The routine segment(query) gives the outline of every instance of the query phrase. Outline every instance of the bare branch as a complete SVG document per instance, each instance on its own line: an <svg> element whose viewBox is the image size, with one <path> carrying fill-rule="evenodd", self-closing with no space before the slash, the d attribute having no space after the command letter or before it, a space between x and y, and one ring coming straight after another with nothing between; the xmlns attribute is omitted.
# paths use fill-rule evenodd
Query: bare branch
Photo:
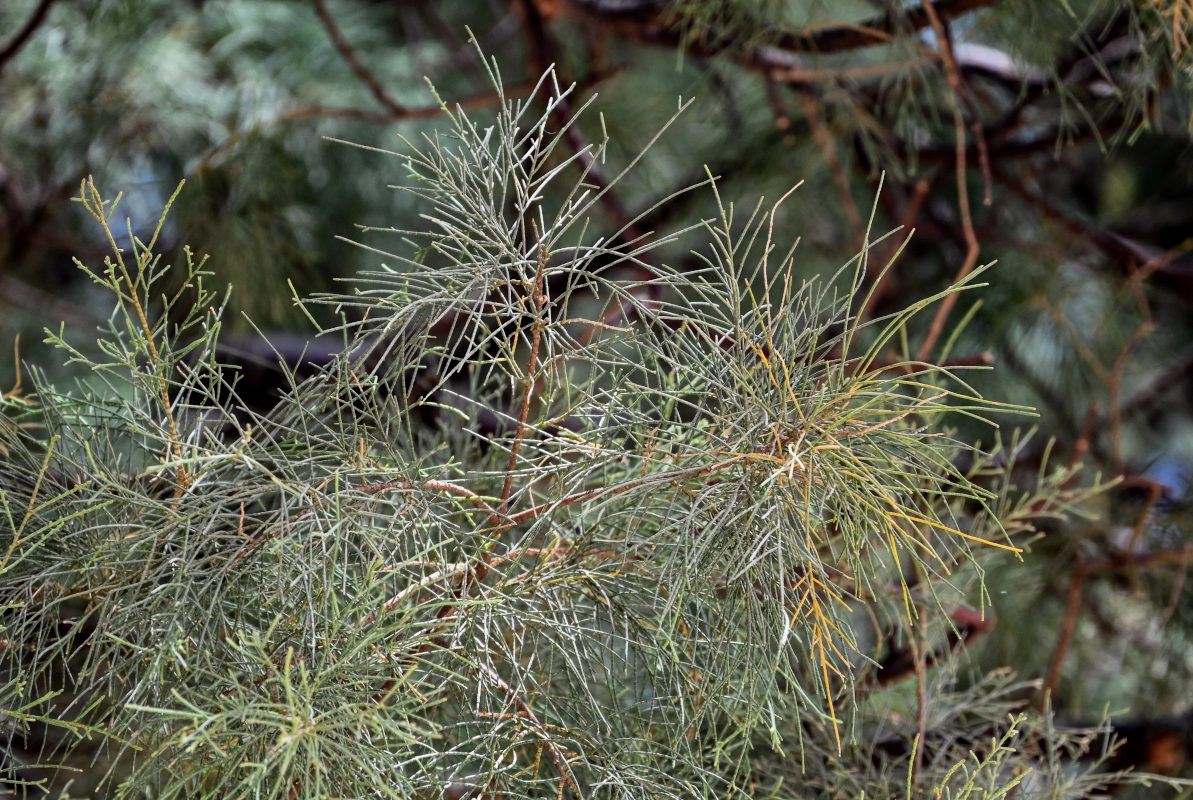
<svg viewBox="0 0 1193 800"><path fill-rule="evenodd" d="M54 0L41 0L23 27L0 50L0 71L2 71L7 62L13 58L16 54L31 38L39 26L43 23Z"/></svg>

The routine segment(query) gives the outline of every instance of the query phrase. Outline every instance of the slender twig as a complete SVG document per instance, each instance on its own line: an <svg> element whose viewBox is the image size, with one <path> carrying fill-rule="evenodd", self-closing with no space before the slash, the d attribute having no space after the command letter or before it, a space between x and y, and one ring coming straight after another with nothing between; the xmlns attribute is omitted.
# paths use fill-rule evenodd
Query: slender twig
<svg viewBox="0 0 1193 800"><path fill-rule="evenodd" d="M612 188L614 183L605 177L590 146L575 123L573 110L567 96L558 90L554 81L547 84L551 93L550 113L559 125L564 139L583 172L583 181L596 189L595 197L618 228L613 240L615 244L628 248L633 243L642 239L644 234L637 218L629 214ZM580 345L586 345L602 326L613 326L622 318L656 302L662 291L654 280L655 274L650 256L640 251L630 263L636 269L638 285L632 292L629 302L615 303L602 314L600 326L589 326L578 338ZM514 5L523 21L530 72L542 74L552 67L557 49L537 4L529 0L521 0Z"/></svg>
<svg viewBox="0 0 1193 800"><path fill-rule="evenodd" d="M1127 418L1146 411L1162 399L1169 391L1188 379L1193 372L1193 350L1189 350L1185 356L1176 362L1168 369L1161 373L1129 399L1122 403L1120 411L1122 417Z"/></svg>
<svg viewBox="0 0 1193 800"><path fill-rule="evenodd" d="M867 293L865 305L859 310L859 324L869 320L875 309L894 288L895 268L885 269L886 265L894 258L906 240L893 240L882 258L872 258L867 265L868 276L873 283L872 289ZM914 232L914 224L931 189L933 177L921 177L916 183L911 197L905 206L899 225L899 229L907 232L908 237Z"/></svg>
<svg viewBox="0 0 1193 800"><path fill-rule="evenodd" d="M399 592L386 600L382 606L360 621L358 628L366 628L383 614L391 611L416 592L446 578L455 578L472 570L475 565L471 562L457 562L440 565L439 569L408 585ZM555 553L557 548L546 550L542 548L519 548L501 557L494 558L488 566L494 566L501 563L522 558L538 558Z"/></svg>
<svg viewBox="0 0 1193 800"><path fill-rule="evenodd" d="M976 266L980 249L974 228L968 195L965 126L959 98L963 91L958 68L954 58L948 33L931 0L920 0L935 33L951 91L950 100L953 115L956 153L955 161L958 202L967 250L964 260L954 279L954 285L964 279ZM943 299L931 323L928 333L919 350L918 360L925 360L931 352L943 330L945 322L959 295L953 291Z"/></svg>
<svg viewBox="0 0 1193 800"><path fill-rule="evenodd" d="M327 9L324 0L312 0L315 11L326 31L334 47L358 78L363 83L380 105L392 115L402 115L407 110L389 94L375 75L362 63L352 46L347 40Z"/></svg>
<svg viewBox="0 0 1193 800"><path fill-rule="evenodd" d="M1173 550L1161 551L1134 555L1130 554L1118 555L1089 562L1086 566L1086 572L1123 572L1137 569L1185 563L1193 554L1193 544Z"/></svg>
<svg viewBox="0 0 1193 800"><path fill-rule="evenodd" d="M430 490L467 497L471 503L492 516L501 517L503 512L492 507L486 500L465 487L446 481L434 480L419 482L397 481L375 484L366 484L356 487L356 491L374 493L394 489L405 490L409 489Z"/></svg>
<svg viewBox="0 0 1193 800"><path fill-rule="evenodd" d="M41 0L25 24L0 50L0 72L4 66L30 39L38 27L43 23L54 0Z"/></svg>
<svg viewBox="0 0 1193 800"><path fill-rule="evenodd" d="M946 642L943 648L927 651L924 655L924 661L927 668L935 666L948 654L955 654L961 649L968 646L984 634L993 629L995 622L988 612L984 614L968 607L959 607L949 614L952 627L946 637ZM916 657L911 647L886 654L876 671L867 674L862 682L863 686L885 687L902 680L916 672Z"/></svg>
<svg viewBox="0 0 1193 800"><path fill-rule="evenodd" d="M486 500L465 487L447 481L429 480L424 482L395 481L373 484L365 484L353 487L353 491L372 494L393 490L407 490L432 491L465 497L474 505L489 515L490 519L500 519L505 518L501 511L492 507ZM229 561L225 569L232 570L266 541L298 520L315 510L335 501L333 497L320 500L305 508L293 517L252 539Z"/></svg>
<svg viewBox="0 0 1193 800"><path fill-rule="evenodd" d="M922 66L926 59L921 56L907 59L874 64L847 66L832 68L811 68L800 66L770 69L765 72L770 79L792 85L801 89L811 89L820 84L836 84L846 81L860 81L872 78L881 78L886 76L916 69Z"/></svg>
<svg viewBox="0 0 1193 800"><path fill-rule="evenodd" d="M154 327L149 321L145 306L137 290L145 273L152 270L153 250L167 214L181 192L185 181L181 181L165 205L156 230L148 243L144 244L130 234L132 253L136 260L136 278L133 277L111 230L105 204L92 178L88 177L80 187L80 199L86 211L100 224L115 259L111 263L113 276L119 273L127 290L127 298L132 305L142 331L149 361L158 374L159 390L170 438L167 449L177 461L182 459L182 444L169 382L162 369L163 361L158 349ZM180 494L191 481L187 468L180 464L176 471L177 482L176 493ZM113 289L119 294L118 282L113 278Z"/></svg>
<svg viewBox="0 0 1193 800"><path fill-rule="evenodd" d="M784 144L791 145L795 143L795 138L791 133L791 119L787 112L776 81L773 76L768 74L764 76L764 86L768 103L771 108L775 129L784 134Z"/></svg>
<svg viewBox="0 0 1193 800"><path fill-rule="evenodd" d="M977 149L979 167L983 180L983 205L992 206L992 173L989 152L981 117L970 92L961 92L960 97L971 115L970 127ZM959 69L957 75L961 75Z"/></svg>
<svg viewBox="0 0 1193 800"><path fill-rule="evenodd" d="M708 56L731 51L742 64L760 71L789 66L792 53L832 53L890 43L898 36L915 32L931 24L929 16L920 9L903 10L899 9L865 20L837 25L821 25L809 30L772 30L767 48L747 48L739 35L729 30L717 29L699 37L685 36L684 31L672 23L676 20L667 4L614 2L607 0L571 0L565 5L590 21L604 26L625 38L672 48L681 47L692 55ZM996 4L999 0L937 0L933 5L951 17Z"/></svg>
<svg viewBox="0 0 1193 800"><path fill-rule="evenodd" d="M699 477L713 473L737 463L739 459L734 458L700 466L649 475L643 478L609 487L599 487L574 493L565 497L509 515L509 519L515 524L538 518L550 511L577 503L607 496L613 496L656 483L662 484Z"/></svg>
<svg viewBox="0 0 1193 800"><path fill-rule="evenodd" d="M1191 553L1189 547L1182 550L1182 556L1179 563L1179 568L1171 590L1168 603L1160 618L1160 626L1166 626L1176 611L1182 596L1187 576Z"/></svg>
<svg viewBox="0 0 1193 800"><path fill-rule="evenodd" d="M501 507L502 513L507 509L512 492L519 451L527 429L527 424L535 386L537 382L538 363L542 332L546 324L543 314L546 300L544 284L547 256L538 232L537 223L531 219L531 225L536 239L537 261L536 273L531 291L531 296L535 311L527 369L524 379L525 385L520 410L501 496Z"/></svg>
<svg viewBox="0 0 1193 800"><path fill-rule="evenodd" d="M1084 583L1087 572L1087 567L1079 551L1074 554L1074 561L1067 595L1065 615L1048 668L1041 701L1042 704L1055 693L1059 680L1060 672L1075 630L1081 609Z"/></svg>
<svg viewBox="0 0 1193 800"><path fill-rule="evenodd" d="M496 91L483 92L432 105L402 108L399 112L371 110L349 107L314 105L298 107L255 125L232 133L209 151L195 169L196 174L205 171L217 157L248 137L255 135L272 127L311 118L346 119L377 124L388 124L396 121L433 118L458 108L465 110L490 106L500 103L504 97L526 96L533 88L533 84L523 83L505 88L503 94Z"/></svg>
<svg viewBox="0 0 1193 800"><path fill-rule="evenodd" d="M848 179L835 145L834 139L829 133L820 112L816 98L811 91L805 89L800 92L803 110L814 139L820 148L831 174L856 245L861 250L865 244L865 230L859 209L850 189Z"/></svg>
<svg viewBox="0 0 1193 800"><path fill-rule="evenodd" d="M1068 464L1068 469L1073 470L1070 482L1076 479L1076 469L1091 450L1095 450L1095 456L1099 455L1094 437L1099 425L1100 410L1098 404L1094 401L1087 410L1084 422L1077 432Z"/></svg>
<svg viewBox="0 0 1193 800"><path fill-rule="evenodd" d="M923 766L924 743L928 730L928 719L929 713L926 675L927 671L926 643L923 636L922 626L913 624L908 637L914 660L914 672L916 680L916 696L917 712L916 719L917 733L916 740L920 745L916 747L912 767L911 782L913 787L918 787Z"/></svg>
<svg viewBox="0 0 1193 800"><path fill-rule="evenodd" d="M546 84L551 96L551 115L560 126L564 140L576 158L583 172L585 181L596 188L599 201L616 225L622 228L622 241L636 241L643 234L611 188L613 184L603 175L590 146L575 123L573 109L568 97L559 91L556 83L552 81ZM530 72L534 74L544 74L557 60L556 55L557 47L536 4L530 0L522 0L516 4L524 25Z"/></svg>
<svg viewBox="0 0 1193 800"><path fill-rule="evenodd" d="M1055 205L1043 194L1028 188L1018 173L1005 168L998 160L991 164L1001 183L1014 194L1029 203L1040 215L1074 235L1074 241L1104 256L1106 265L1118 265L1127 276L1141 270L1149 278L1157 274L1184 282L1189 278L1184 268L1171 269L1168 259L1141 251L1136 243L1100 228Z"/></svg>
<svg viewBox="0 0 1193 800"><path fill-rule="evenodd" d="M1121 472L1123 468L1122 441L1122 411L1120 398L1123 372L1135 347L1155 330L1155 324L1152 318L1143 289L1144 274L1138 270L1129 277L1130 287L1141 315L1141 319L1121 347L1106 381L1112 464L1115 470Z"/></svg>
<svg viewBox="0 0 1193 800"><path fill-rule="evenodd" d="M526 717L545 735L548 729L534 712L527 701L491 668L478 660L475 665L491 680L514 702ZM550 738L544 736L543 742L549 753L563 784L560 788L559 794L562 798L564 787L570 787L579 800L583 800L583 795L564 754Z"/></svg>

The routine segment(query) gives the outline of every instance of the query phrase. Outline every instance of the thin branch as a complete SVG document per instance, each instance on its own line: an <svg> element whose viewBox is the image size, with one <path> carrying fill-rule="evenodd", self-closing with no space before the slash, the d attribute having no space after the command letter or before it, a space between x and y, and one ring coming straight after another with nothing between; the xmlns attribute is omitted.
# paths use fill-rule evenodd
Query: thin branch
<svg viewBox="0 0 1193 800"><path fill-rule="evenodd" d="M859 310L859 322L863 323L871 318L876 307L896 288L894 278L896 269L884 269L896 255L907 239L892 241L882 258L870 259L867 264L868 277L874 285L867 294L866 304ZM933 177L921 177L916 183L911 197L905 206L899 224L899 229L906 232L909 237L914 231L914 226L933 183Z"/></svg>
<svg viewBox="0 0 1193 800"><path fill-rule="evenodd" d="M783 143L789 146L795 143L795 138L791 131L791 120L779 91L777 82L772 75L765 75L764 80L764 86L768 103L771 107L775 129L783 134Z"/></svg>
<svg viewBox="0 0 1193 800"><path fill-rule="evenodd" d="M989 152L983 125L975 103L969 92L962 92L959 96L971 115L970 127L977 148L979 167L983 180L983 205L992 206L992 183L993 183ZM958 68L957 74L960 83L960 72Z"/></svg>
<svg viewBox="0 0 1193 800"><path fill-rule="evenodd" d="M1193 348L1185 353L1185 355L1168 369L1158 375L1147 385L1134 394L1131 398L1121 404L1120 414L1124 419L1147 411L1163 399L1168 392L1190 378L1193 373Z"/></svg>
<svg viewBox="0 0 1193 800"><path fill-rule="evenodd" d="M490 667L477 661L477 667L499 687L518 707L522 712L543 734L547 734L547 728L534 712L527 701L507 683ZM565 756L556 744L549 738L544 736L543 743L547 748L553 763L563 783L560 787L559 796L563 797L563 789L569 785L579 800L583 800L583 795Z"/></svg>
<svg viewBox="0 0 1193 800"><path fill-rule="evenodd" d="M562 130L564 140L576 157L584 175L584 181L596 187L599 200L617 226L623 229L622 241L637 241L642 234L634 220L611 189L611 184L599 168L590 146L575 123L573 110L569 99L557 90L557 84L553 81L546 84L551 96L551 114ZM547 72L558 60L557 48L535 3L530 0L523 0L515 4L523 19L530 71L533 75Z"/></svg>
<svg viewBox="0 0 1193 800"><path fill-rule="evenodd" d="M1185 563L1193 556L1193 544L1173 550L1162 551L1135 555L1117 555L1089 562L1086 566L1086 572L1123 572L1137 569Z"/></svg>
<svg viewBox="0 0 1193 800"><path fill-rule="evenodd" d="M205 171L218 156L242 141L271 127L310 118L346 119L378 124L386 124L402 120L423 119L436 117L456 108L466 110L499 104L503 97L516 97L528 95L534 84L524 83L504 89L504 95L494 91L483 92L439 104L401 109L400 113L344 107L316 105L302 106L240 131L235 131L211 149L195 169L196 174Z"/></svg>
<svg viewBox="0 0 1193 800"><path fill-rule="evenodd" d="M953 112L956 153L956 179L959 207L967 250L964 260L953 281L955 285L965 278L977 264L979 248L969 203L967 177L965 124L959 99L963 91L957 64L954 58L948 33L931 0L921 0L921 4L931 23L945 68L951 92L950 103ZM942 301L933 319L926 337L918 353L918 360L926 360L943 330L945 322L959 295L955 292L948 294Z"/></svg>
<svg viewBox="0 0 1193 800"><path fill-rule="evenodd" d="M864 248L865 230L859 209L849 187L848 179L834 143L834 139L829 134L818 107L816 98L811 91L805 89L800 91L803 110L814 139L820 148L831 173L856 245L860 249Z"/></svg>
<svg viewBox="0 0 1193 800"><path fill-rule="evenodd" d="M913 33L928 26L931 18L925 10L913 9L905 12L898 9L858 22L794 31L777 30L767 37L767 48L748 48L740 36L729 30L716 29L694 38L675 25L674 11L657 3L611 2L607 0L570 0L565 4L569 10L587 20L605 26L624 38L672 48L681 47L688 53L703 57L731 51L745 66L763 70L790 66L792 53L832 53L890 43L901 35ZM932 5L951 18L971 11L996 4L999 0L938 0Z"/></svg>
<svg viewBox="0 0 1193 800"><path fill-rule="evenodd" d="M914 660L914 672L916 680L916 702L917 708L916 719L917 741L912 768L911 785L918 788L923 767L924 744L927 737L929 709L928 704L926 675L928 667L926 651L926 643L923 637L922 626L913 625L909 635L909 642Z"/></svg>
<svg viewBox="0 0 1193 800"><path fill-rule="evenodd" d="M762 70L773 80L809 89L818 84L829 83L840 83L846 81L860 81L873 78L881 78L920 68L926 62L922 56L907 59L873 64L856 65L828 68L812 68L801 66L795 66Z"/></svg>
<svg viewBox="0 0 1193 800"><path fill-rule="evenodd" d="M334 47L344 60L381 106L385 108L391 115L403 115L406 110L404 106L393 99L373 73L361 62L352 46L344 36L327 9L324 0L312 0L315 11L331 40Z"/></svg>
<svg viewBox="0 0 1193 800"><path fill-rule="evenodd" d="M1002 184L1014 194L1030 203L1041 215L1074 235L1074 241L1102 255L1110 265L1118 265L1126 276L1141 270L1148 278L1163 279L1183 293L1193 290L1193 276L1188 263L1173 263L1173 259L1162 251L1154 252L1145 245L1101 228L1057 206L1041 193L1028 188L1019 175L1004 168L998 160L991 165Z"/></svg>
<svg viewBox="0 0 1193 800"><path fill-rule="evenodd" d="M1135 297L1137 306L1141 313L1140 321L1122 345L1106 382L1108 410L1110 427L1112 464L1117 472L1123 471L1122 440L1121 430L1122 426L1121 392L1123 372L1135 347L1155 330L1155 324L1151 316L1143 288L1144 273L1138 270L1129 277L1130 288Z"/></svg>
<svg viewBox="0 0 1193 800"><path fill-rule="evenodd" d="M467 497L471 503L492 516L501 517L503 512L494 508L483 498L465 487L445 481L437 480L429 480L421 482L396 481L377 484L367 484L355 487L356 491L374 493L394 489L415 489L432 490Z"/></svg>
<svg viewBox="0 0 1193 800"><path fill-rule="evenodd" d="M935 666L948 654L955 654L995 627L995 621L991 616L963 606L950 613L951 630L947 633L945 646L937 650L930 650L925 653L924 660L928 668ZM913 650L909 647L886 654L876 671L866 674L862 684L866 686L885 687L902 680L916 671L916 658Z"/></svg>
<svg viewBox="0 0 1193 800"><path fill-rule="evenodd" d="M3 48L0 48L0 71L2 71L7 62L13 58L16 54L30 39L38 27L43 23L54 0L40 0L38 5L24 25Z"/></svg>
<svg viewBox="0 0 1193 800"><path fill-rule="evenodd" d="M1084 582L1088 569L1079 551L1074 554L1073 567L1066 602L1066 610L1061 629L1058 634L1055 648L1048 667L1041 703L1046 702L1048 698L1054 695L1059 679L1060 674L1081 610Z"/></svg>
<svg viewBox="0 0 1193 800"><path fill-rule="evenodd" d="M510 450L510 455L501 497L501 508L503 513L508 507L509 499L512 493L514 477L519 453L526 431L530 408L537 379L538 362L542 333L545 323L543 315L546 299L544 288L544 280L547 256L540 237L536 222L531 219L531 225L536 239L537 259L537 268L531 295L535 310L531 344L526 373L524 379L525 387L514 438Z"/></svg>
<svg viewBox="0 0 1193 800"><path fill-rule="evenodd" d="M654 483L667 483L704 476L738 463L739 459L730 459L701 466L650 475L640 479L609 487L599 487L574 493L559 499L510 515L509 519L515 524L537 518L550 511L577 503L608 496L613 496Z"/></svg>
<svg viewBox="0 0 1193 800"><path fill-rule="evenodd" d="M637 217L631 216L612 189L612 182L605 177L592 151L575 122L571 104L566 96L558 91L554 81L547 84L551 93L551 114L560 126L563 139L571 150L583 172L583 181L595 187L596 197L618 229L612 243L628 248L645 236ZM656 282L651 257L641 251L630 263L636 269L639 286L632 291L630 301L614 304L602 314L599 325L590 326L577 338L581 345L586 345L601 328L616 325L619 320L639 311L642 306L657 302L661 291ZM521 0L514 5L523 20L530 72L544 74L556 61L557 49L537 4L531 0Z"/></svg>

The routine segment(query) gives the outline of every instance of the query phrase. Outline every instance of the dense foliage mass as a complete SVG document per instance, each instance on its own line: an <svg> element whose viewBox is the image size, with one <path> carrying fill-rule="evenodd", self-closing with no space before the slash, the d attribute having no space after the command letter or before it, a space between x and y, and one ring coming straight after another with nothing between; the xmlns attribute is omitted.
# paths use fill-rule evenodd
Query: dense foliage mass
<svg viewBox="0 0 1193 800"><path fill-rule="evenodd" d="M23 797L1074 797L1145 790L1120 769L1181 775L1190 739L1186 688L1193 666L1184 590L1190 433L1190 102L1189 9L1184 3L930 1L915 4L619 1L408 4L348 2L38 3L0 8L0 88L9 111L0 122L0 297L5 337L20 338L0 412L0 791ZM96 187L129 187L118 203Z"/></svg>

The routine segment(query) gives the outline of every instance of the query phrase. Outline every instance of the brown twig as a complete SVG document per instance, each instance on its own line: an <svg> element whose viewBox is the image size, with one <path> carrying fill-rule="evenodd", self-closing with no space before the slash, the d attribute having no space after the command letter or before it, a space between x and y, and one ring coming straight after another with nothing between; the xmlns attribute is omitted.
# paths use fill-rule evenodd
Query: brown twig
<svg viewBox="0 0 1193 800"><path fill-rule="evenodd" d="M1129 277L1130 288L1135 297L1137 307L1141 315L1141 319L1121 347L1106 381L1111 447L1112 465L1117 472L1123 471L1122 440L1121 430L1122 414L1120 402L1122 375L1131 354L1139 343L1149 335L1155 328L1143 289L1143 279L1146 277L1142 271L1137 271Z"/></svg>
<svg viewBox="0 0 1193 800"><path fill-rule="evenodd" d="M993 629L995 622L988 614L983 614L971 608L959 607L949 614L953 629L948 631L944 648L940 650L930 650L925 653L924 660L927 667L935 666L945 654L958 652L962 648L967 647L984 634ZM871 686L884 687L902 680L916 671L916 660L914 652L911 648L887 653L876 671L867 674L862 684Z"/></svg>
<svg viewBox="0 0 1193 800"><path fill-rule="evenodd" d="M791 120L784 103L774 76L767 74L764 78L764 86L768 103L773 115L775 129L783 134L783 142L790 146L796 141L791 132Z"/></svg>
<svg viewBox="0 0 1193 800"><path fill-rule="evenodd" d="M637 218L629 214L612 189L613 183L605 177L575 121L571 104L563 93L557 92L553 82L548 84L552 95L551 114L559 125L564 139L583 171L583 180L596 188L595 200L601 204L618 229L612 238L617 245L628 246L644 237ZM544 13L556 11L554 4L541 4L532 0L519 0L513 4L524 25L530 72L544 74L556 60L556 46L547 28ZM642 305L649 306L658 300L660 290L653 280L655 276L651 259L644 253L640 253L630 262L637 271L638 287L634 290L630 301L615 304L604 312L596 325L589 326L577 339L584 346L603 328L615 325L617 320L634 312Z"/></svg>
<svg viewBox="0 0 1193 800"><path fill-rule="evenodd" d="M430 480L421 482L395 481L373 484L363 484L353 488L353 491L371 494L394 490L427 490L465 497L475 506L488 514L491 518L503 518L502 512L492 507L486 500L465 487L447 481ZM227 564L225 570L232 570L266 541L288 526L331 500L316 502L300 511L296 516L281 523L253 538L240 549Z"/></svg>
<svg viewBox="0 0 1193 800"><path fill-rule="evenodd" d="M983 179L983 205L988 206L992 205L992 176L989 151L981 116L972 94L965 85L961 68L950 40L947 52L952 61L951 66L946 64L952 73L950 80L955 76L955 97L959 98L970 115L970 127L977 152L979 168ZM944 58L946 50L942 47L941 54Z"/></svg>
<svg viewBox="0 0 1193 800"><path fill-rule="evenodd" d="M1083 588L1088 569L1080 551L1074 553L1074 561L1067 595L1065 615L1049 665L1040 702L1043 703L1054 694L1059 680L1060 672L1075 630L1082 606Z"/></svg>
<svg viewBox="0 0 1193 800"><path fill-rule="evenodd" d="M1136 555L1126 554L1086 562L1078 550L1074 555L1073 569L1067 594L1065 616L1047 672L1041 703L1054 694L1059 682L1060 672L1072 639L1082 607L1083 590L1086 577L1094 572L1113 571L1118 572L1171 564L1186 566L1193 555L1193 544L1174 550Z"/></svg>
<svg viewBox="0 0 1193 800"><path fill-rule="evenodd" d="M509 699L514 702L525 716L542 732L546 735L547 728L534 712L527 701L507 683L490 667L477 661L477 667L504 692ZM558 746L551 739L544 736L543 742L547 749L562 783L559 789L559 796L562 797L564 788L569 786L579 800L583 800L583 795L565 756Z"/></svg>
<svg viewBox="0 0 1193 800"><path fill-rule="evenodd" d="M658 473L610 487L599 487L578 492L510 515L509 519L515 524L540 517L544 514L553 510L600 497L613 496L656 483L662 484L699 477L713 473L737 463L739 459L729 459L710 464Z"/></svg>
<svg viewBox="0 0 1193 800"><path fill-rule="evenodd" d="M506 475L502 491L500 508L503 513L507 509L512 492L519 451L526 432L530 409L537 378L538 362L542 331L546 325L543 315L546 299L544 284L547 256L540 238L536 222L531 219L531 225L536 239L537 259L537 267L531 295L535 311L530 349L525 379L525 386L514 438L510 450L510 457L506 469Z"/></svg>
<svg viewBox="0 0 1193 800"><path fill-rule="evenodd" d="M366 484L356 487L355 490L364 493L376 493L393 489L405 490L410 489L429 490L466 497L477 508L486 512L493 517L502 517L502 512L498 509L493 508L486 500L465 487L447 481L435 480L430 480L421 482L395 481L376 484Z"/></svg>
<svg viewBox="0 0 1193 800"><path fill-rule="evenodd" d="M676 24L672 11L655 3L633 3L605 0L569 0L565 4L568 10L592 22L603 25L625 38L672 48L683 47L689 54L705 56L732 51L744 65L763 70L789 66L791 53L832 53L890 43L901 33L912 33L930 25L930 18L922 9L905 11L898 9L858 22L837 25L822 25L810 30L776 30L768 39L768 48L747 48L740 37L727 30L718 29L697 37L687 36ZM933 5L950 17L995 4L999 0L937 0ZM776 63L777 56L787 63Z"/></svg>
<svg viewBox="0 0 1193 800"><path fill-rule="evenodd" d="M1193 550L1184 547L1179 564L1179 568L1170 593L1169 600L1164 611L1161 616L1160 621L1161 627L1166 626L1171 619L1178 607L1187 578L1190 559L1193 554Z"/></svg>
<svg viewBox="0 0 1193 800"><path fill-rule="evenodd" d="M931 0L921 0L921 4L934 30L951 91L950 102L953 115L956 152L955 160L958 201L965 241L967 248L964 260L953 281L954 285L964 279L976 266L979 253L979 245L974 228L968 195L965 124L959 99L963 91L957 64L954 58L948 33ZM926 360L943 330L945 322L958 297L957 292L949 293L942 301L932 321L927 335L918 353L918 360Z"/></svg>
<svg viewBox="0 0 1193 800"><path fill-rule="evenodd" d="M928 667L925 642L923 636L922 626L913 625L909 635L909 643L914 661L914 672L916 680L916 703L917 707L916 722L916 747L912 766L911 783L912 787L918 787L923 766L925 741L928 729L928 717L929 713L926 675Z"/></svg>
<svg viewBox="0 0 1193 800"><path fill-rule="evenodd" d="M1120 414L1124 419L1146 411L1161 400L1171 390L1193 375L1193 350L1190 351L1167 370L1158 375L1146 386L1141 389L1129 399L1122 403Z"/></svg>
<svg viewBox="0 0 1193 800"><path fill-rule="evenodd" d="M846 174L835 145L833 137L829 134L819 109L816 98L811 91L804 89L799 92L804 112L814 139L820 148L830 171L857 248L862 249L865 244L865 228L856 202L852 195Z"/></svg>
<svg viewBox="0 0 1193 800"><path fill-rule="evenodd" d="M568 98L558 91L554 82L547 82L547 87L551 94L551 115L560 127L564 140L576 157L584 173L584 180L597 188L597 198L615 223L622 228L621 238L632 241L640 238L641 234L632 217L611 190L611 182L605 178L589 146L575 122L573 110ZM551 37L539 8L533 0L521 0L515 4L523 23L531 74L543 74L558 61L555 42Z"/></svg>
<svg viewBox="0 0 1193 800"><path fill-rule="evenodd" d="M0 49L0 71L2 71L6 63L15 56L18 51L28 42L38 27L43 23L54 0L41 0L23 27Z"/></svg>
<svg viewBox="0 0 1193 800"><path fill-rule="evenodd" d="M1160 566L1185 563L1193 554L1193 543L1174 550L1160 551L1135 555L1131 554L1117 555L1088 562L1085 569L1086 573L1099 572L1123 572Z"/></svg>
<svg viewBox="0 0 1193 800"><path fill-rule="evenodd" d="M378 79L360 60L352 46L347 40L327 9L324 0L312 0L315 12L326 31L334 47L353 72L366 87L381 106L385 108L391 115L400 116L407 110L387 92Z"/></svg>
<svg viewBox="0 0 1193 800"><path fill-rule="evenodd" d="M924 58L917 58L873 64L827 68L813 68L797 66L764 70L770 79L806 89L810 89L824 83L836 84L846 81L859 81L872 78L880 78L905 70L909 71L919 67L924 63Z"/></svg>
<svg viewBox="0 0 1193 800"><path fill-rule="evenodd" d="M1068 468L1074 471L1071 480L1076 480L1076 469L1091 450L1095 448L1094 437L1097 429L1100 412L1098 404L1094 402L1088 409L1083 423L1076 436L1068 464ZM1099 454L1095 449L1095 455ZM1055 401L1049 400L1050 404Z"/></svg>
<svg viewBox="0 0 1193 800"><path fill-rule="evenodd" d="M983 180L983 205L992 206L992 173L988 148L980 116L970 94L966 92L961 95L963 101L969 110L972 118L970 124L970 128L973 134L977 149L979 166Z"/></svg>
<svg viewBox="0 0 1193 800"><path fill-rule="evenodd" d="M1142 489L1146 494L1144 505L1136 515L1130 539L1122 549L1127 553L1137 553L1147 532L1148 526L1153 520L1153 512L1157 504L1165 495L1167 489L1164 485L1144 476L1132 475L1123 477L1117 486L1121 489Z"/></svg>
<svg viewBox="0 0 1193 800"><path fill-rule="evenodd" d="M871 282L871 288L867 295L865 303L859 311L859 323L865 322L873 315L875 308L881 304L894 288L894 269L885 269L907 240L905 238L891 243L884 253L883 257L870 260L867 265L868 278ZM905 231L908 238L914 231L914 224L930 191L933 181L933 177L921 177L916 183L911 197L905 206L899 224L900 230Z"/></svg>
<svg viewBox="0 0 1193 800"><path fill-rule="evenodd" d="M490 106L501 102L504 97L515 97L527 95L533 88L533 84L525 83L504 88L503 92L492 91L484 92L433 105L403 108L399 113L388 111L377 111L348 107L314 105L298 107L241 131L235 131L212 148L195 169L195 173L203 173L218 156L245 139L271 127L311 118L346 119L378 124L387 124L395 121L434 118L457 108L465 110Z"/></svg>
<svg viewBox="0 0 1193 800"><path fill-rule="evenodd" d="M1072 234L1076 242L1103 256L1109 264L1118 265L1126 276L1141 270L1149 278L1161 276L1182 291L1193 289L1193 276L1186 264L1174 265L1164 251L1154 253L1134 241L1105 230L1062 209L1050 201L1041 193L1028 188L1018 173L1008 170L998 160L991 165L1002 185L1027 202L1042 216Z"/></svg>

